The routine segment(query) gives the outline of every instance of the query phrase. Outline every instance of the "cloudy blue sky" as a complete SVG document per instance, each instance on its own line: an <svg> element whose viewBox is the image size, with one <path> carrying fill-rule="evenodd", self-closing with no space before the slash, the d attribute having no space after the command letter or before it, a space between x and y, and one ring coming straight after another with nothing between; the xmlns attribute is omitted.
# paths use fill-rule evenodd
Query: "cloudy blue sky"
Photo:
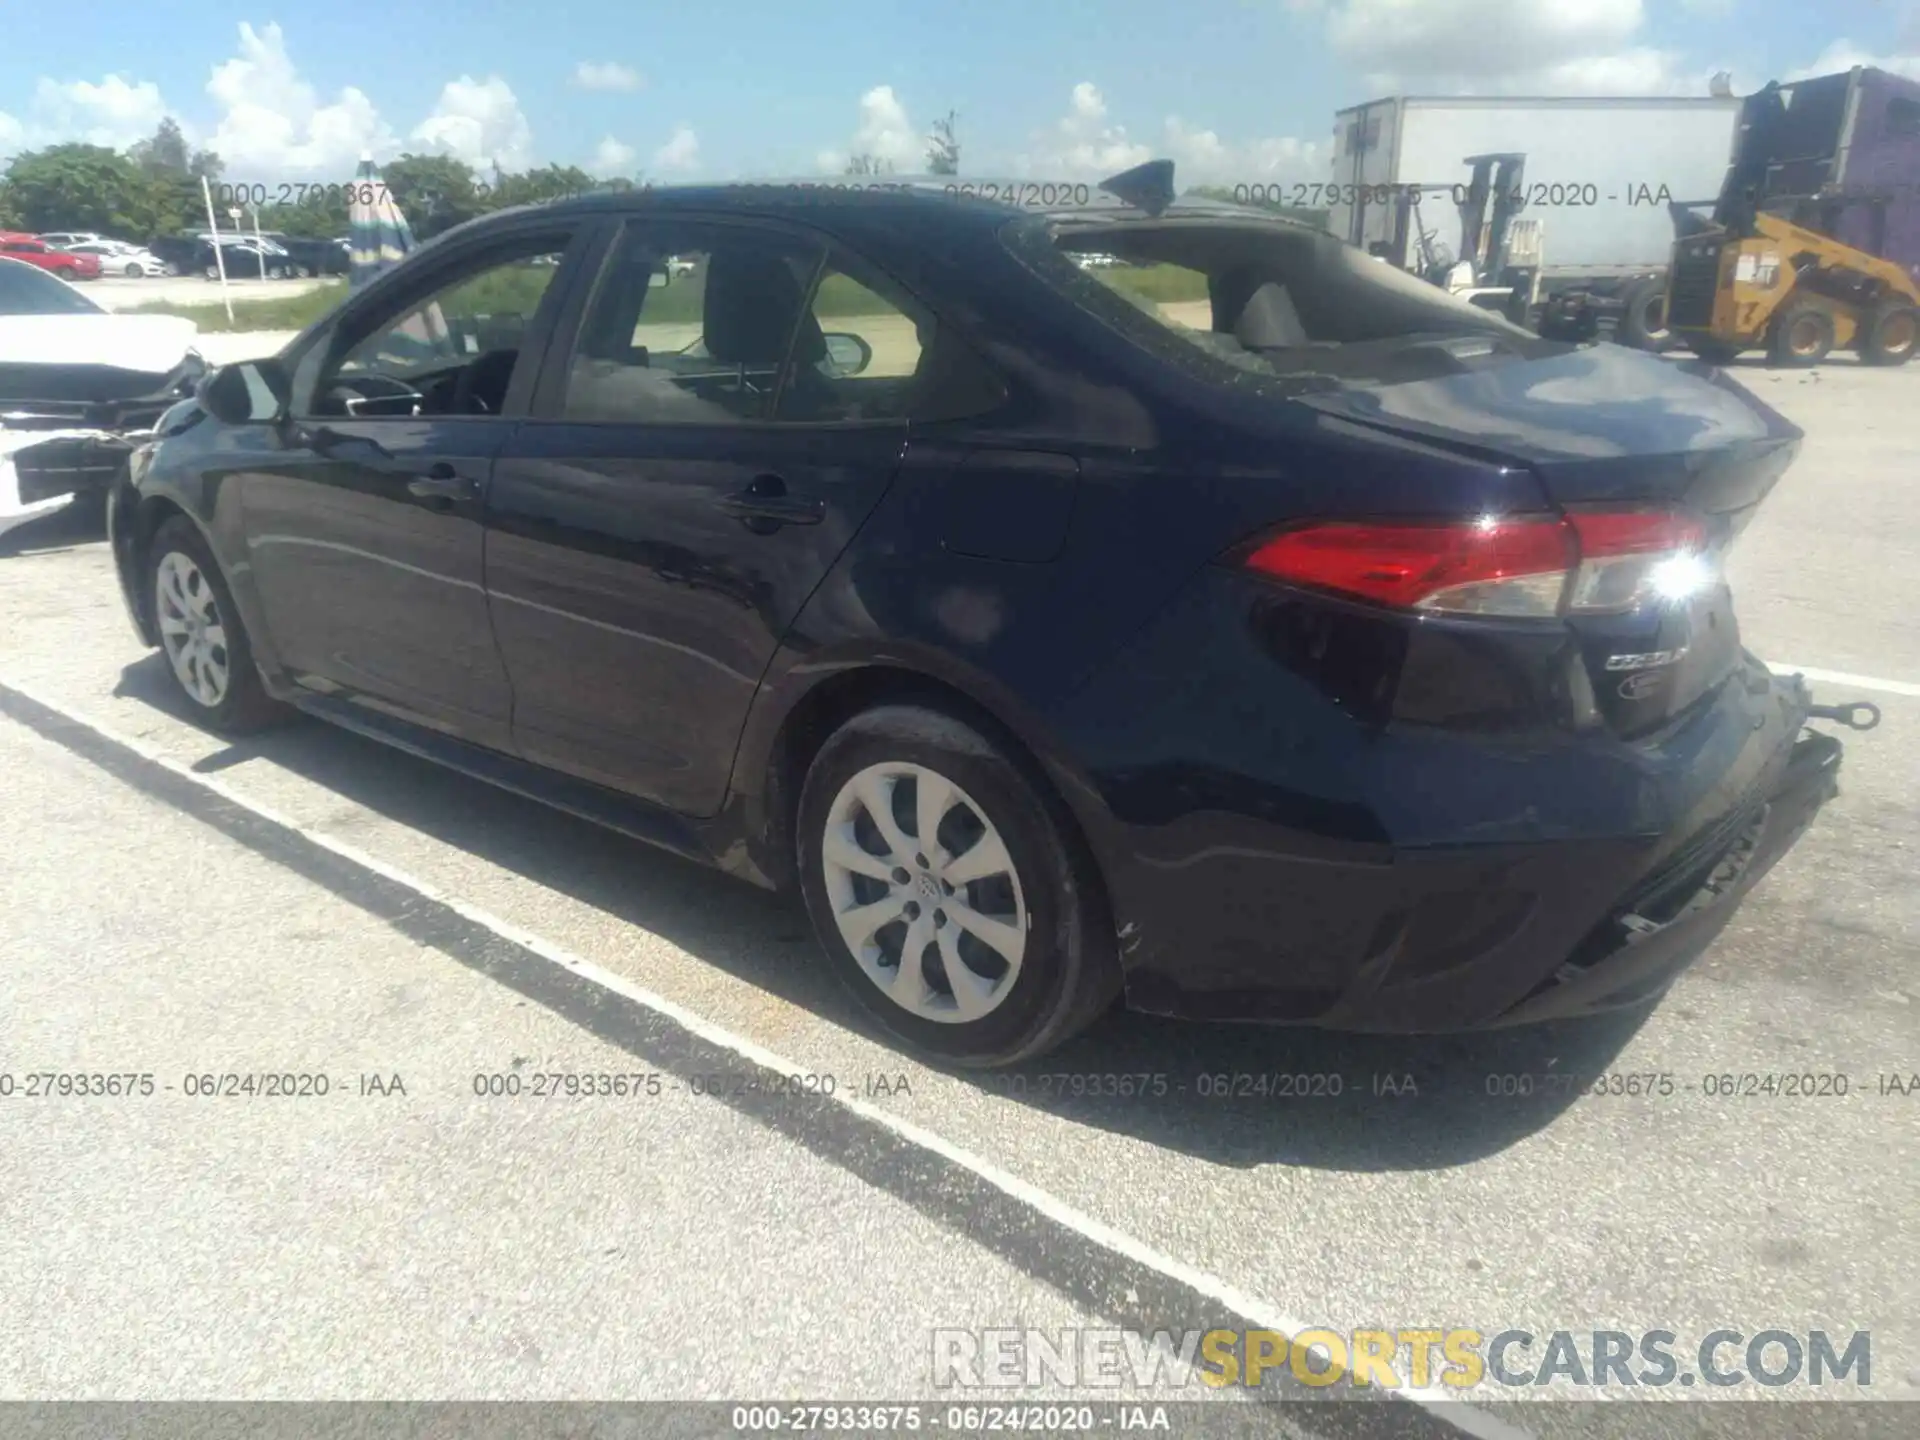
<svg viewBox="0 0 1920 1440"><path fill-rule="evenodd" d="M333 0L281 10L182 0L94 0L74 25L43 23L56 12L27 0L0 0L42 23L0 25L0 156L64 139L126 146L172 113L196 143L221 152L232 180L344 178L362 152L441 151L512 169L551 161L662 180L836 171L849 151L875 152L903 171L919 168L929 122L955 109L967 173L1100 175L1155 154L1175 157L1185 181L1321 177L1335 108L1392 93L1703 93L1714 70L1731 70L1742 93L1769 79L1876 62L1920 77L1920 0L1104 0L955 0L955 4L762 0L667 5L626 0L463 0L456 6Z"/></svg>

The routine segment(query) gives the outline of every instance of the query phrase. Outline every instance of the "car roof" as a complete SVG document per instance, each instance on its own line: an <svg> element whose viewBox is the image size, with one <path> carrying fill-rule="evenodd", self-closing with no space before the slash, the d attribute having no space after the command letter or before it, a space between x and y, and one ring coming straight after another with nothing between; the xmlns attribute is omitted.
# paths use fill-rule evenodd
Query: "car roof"
<svg viewBox="0 0 1920 1440"><path fill-rule="evenodd" d="M790 176L711 184L653 185L607 190L518 206L484 215L444 233L463 233L528 216L581 217L611 213L726 214L795 220L827 218L860 228L894 226L910 232L922 228L990 230L1018 217L1034 218L1063 227L1158 223L1171 220L1257 222L1319 234L1314 227L1256 208L1173 192L1171 161L1152 161L1101 181L1052 181L1026 177L890 176Z"/></svg>

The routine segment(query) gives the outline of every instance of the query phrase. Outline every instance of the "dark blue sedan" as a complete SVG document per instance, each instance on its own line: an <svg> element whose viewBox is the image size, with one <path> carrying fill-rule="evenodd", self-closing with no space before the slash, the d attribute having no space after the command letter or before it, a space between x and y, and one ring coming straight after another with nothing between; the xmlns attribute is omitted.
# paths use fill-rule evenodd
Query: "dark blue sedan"
<svg viewBox="0 0 1920 1440"><path fill-rule="evenodd" d="M759 185L621 192L496 214L440 236L267 361L223 368L138 452L112 495L113 550L134 623L205 723L238 731L298 709L770 886L799 888L832 964L871 1014L913 1046L963 1064L1006 1065L1062 1043L1118 999L1152 1013L1416 1032L1561 1018L1655 1000L1835 792L1840 744L1806 729L1811 697L1743 651L1720 562L1795 455L1801 434L1722 375L1621 348L1548 342L1306 227L1225 205L1176 201L1162 162L1096 186L1011 186L996 200L915 183L867 188Z"/></svg>

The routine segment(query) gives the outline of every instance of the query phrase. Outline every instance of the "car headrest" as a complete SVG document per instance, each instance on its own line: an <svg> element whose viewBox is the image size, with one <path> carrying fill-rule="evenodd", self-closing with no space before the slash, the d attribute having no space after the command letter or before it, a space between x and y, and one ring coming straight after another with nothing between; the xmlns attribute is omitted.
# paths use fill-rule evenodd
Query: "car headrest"
<svg viewBox="0 0 1920 1440"><path fill-rule="evenodd" d="M1269 281L1259 286L1242 306L1233 331L1235 339L1243 346L1252 350L1304 346L1310 338L1285 287L1277 282Z"/></svg>
<svg viewBox="0 0 1920 1440"><path fill-rule="evenodd" d="M804 294L800 280L782 257L772 253L717 250L709 259L704 302L704 337L709 356L722 363L740 365L776 365L784 359L797 322L802 320ZM810 314L805 316L796 356L798 363L813 364L826 355L820 329Z"/></svg>

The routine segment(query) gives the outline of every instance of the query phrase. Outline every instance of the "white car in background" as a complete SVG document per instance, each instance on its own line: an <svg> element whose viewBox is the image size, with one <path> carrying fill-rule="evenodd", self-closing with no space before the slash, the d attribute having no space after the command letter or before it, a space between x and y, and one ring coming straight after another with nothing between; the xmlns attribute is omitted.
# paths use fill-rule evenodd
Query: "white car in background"
<svg viewBox="0 0 1920 1440"><path fill-rule="evenodd" d="M144 248L112 240L94 240L60 246L69 253L95 255L100 259L102 275L121 275L130 278L163 277L173 273L171 267Z"/></svg>
<svg viewBox="0 0 1920 1440"><path fill-rule="evenodd" d="M136 446L148 440L163 413L192 395L207 367L196 347L197 326L175 315L111 314L74 287L32 265L0 257L0 533L63 509L80 497L102 497Z"/></svg>
<svg viewBox="0 0 1920 1440"><path fill-rule="evenodd" d="M53 232L40 234L36 237L46 244L64 250L78 244L83 244L104 242L116 244L120 243L94 232Z"/></svg>

